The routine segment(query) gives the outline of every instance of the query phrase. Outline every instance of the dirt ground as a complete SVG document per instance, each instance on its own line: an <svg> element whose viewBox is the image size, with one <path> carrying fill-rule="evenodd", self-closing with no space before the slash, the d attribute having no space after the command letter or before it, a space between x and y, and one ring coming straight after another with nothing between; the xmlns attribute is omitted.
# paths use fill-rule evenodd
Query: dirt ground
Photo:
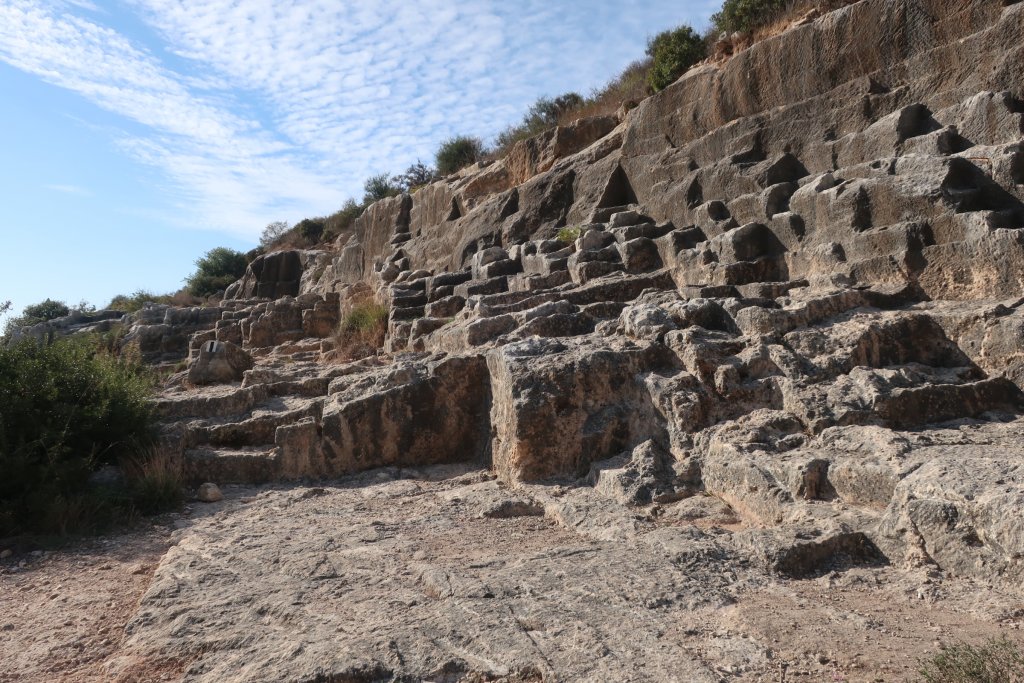
<svg viewBox="0 0 1024 683"><path fill-rule="evenodd" d="M726 681L826 681L833 683L917 681L921 660L934 655L945 644L960 641L979 643L1002 634L1024 644L1024 603L998 588L944 578L924 570L908 572L889 567L859 567L807 580L770 579L738 582L733 604L712 610L699 609L666 636ZM213 524L225 509L197 503L184 514L164 516L122 533L73 541L56 550L17 551L0 562L0 682L179 681L190 662L144 658L137 666L124 668L124 626L132 619L164 553L199 519ZM466 565L486 535L489 544L503 538L503 553L534 553L572 542L573 533L543 516L485 520L469 515L435 535L419 536L424 554L443 554L452 567ZM446 484L421 483L422 494L445 493ZM230 494L235 500L260 493L254 490L238 490ZM122 664L115 677L108 665L120 656ZM398 508L415 507L415 496L399 503ZM383 509L366 511L379 516Z"/></svg>
<svg viewBox="0 0 1024 683"><path fill-rule="evenodd" d="M169 545L170 528L146 524L139 528L105 537L76 540L59 549L15 552L0 565L0 659L4 663L0 673L0 682L63 681L107 681L104 662L119 646L125 625L135 611L139 598L146 588L160 559Z"/></svg>

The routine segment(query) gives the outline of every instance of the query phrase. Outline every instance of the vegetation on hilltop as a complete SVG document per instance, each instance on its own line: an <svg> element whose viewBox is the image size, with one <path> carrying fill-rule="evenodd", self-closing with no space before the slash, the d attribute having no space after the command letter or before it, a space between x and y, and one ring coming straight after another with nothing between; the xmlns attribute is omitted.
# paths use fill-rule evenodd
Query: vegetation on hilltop
<svg viewBox="0 0 1024 683"><path fill-rule="evenodd" d="M221 293L230 285L244 275L248 264L248 260L245 254L225 247L218 247L210 250L195 262L196 271L185 280L188 293L198 297L206 297Z"/></svg>
<svg viewBox="0 0 1024 683"><path fill-rule="evenodd" d="M130 294L119 294L112 298L105 308L109 310L115 310L130 313L140 310L147 304L162 304L176 306L187 306L198 305L203 300L190 294L183 289L173 294L157 294L144 289L139 289Z"/></svg>
<svg viewBox="0 0 1024 683"><path fill-rule="evenodd" d="M368 205L381 200L399 195L405 190L398 180L387 173L381 173L369 177L364 182L364 191L363 204Z"/></svg>
<svg viewBox="0 0 1024 683"><path fill-rule="evenodd" d="M694 65L706 57L705 41L690 26L682 26L674 30L662 32L649 41L646 53L652 62L648 73L648 83L654 92L660 91L672 83Z"/></svg>
<svg viewBox="0 0 1024 683"><path fill-rule="evenodd" d="M420 188L435 181L439 178L439 174L436 169L424 164L418 159L417 162L411 165L402 175L398 176L398 180L408 192L413 193Z"/></svg>
<svg viewBox="0 0 1024 683"><path fill-rule="evenodd" d="M83 301L72 307L62 301L57 301L48 298L41 302L27 306L23 310L21 315L9 318L5 323L3 337L9 337L13 331L23 327L27 327L70 315L73 312L93 312L96 308ZM0 310L0 314L10 311L10 302L4 302L5 306Z"/></svg>
<svg viewBox="0 0 1024 683"><path fill-rule="evenodd" d="M587 95L571 92L552 97L541 96L531 105L519 123L510 125L496 135L493 146L488 146L479 138L468 135L456 135L443 141L435 154L435 168L418 161L401 175L377 174L365 181L362 203L349 198L340 211L330 217L306 219L292 228L280 221L269 224L264 230L259 249L253 255L276 249L309 247L318 242L333 241L350 229L355 219L374 201L404 192L413 192L441 177L452 174L476 162L503 158L520 141L536 136L558 125L566 125L585 117L613 114L624 106L628 107L671 84L694 65L707 58L711 47L721 35L738 32L756 33L812 7L834 8L852 0L726 0L705 34L701 35L691 26L685 25L657 34L648 41L645 58L633 62L605 85Z"/></svg>
<svg viewBox="0 0 1024 683"><path fill-rule="evenodd" d="M510 126L497 135L494 156L504 156L518 142L540 134L557 125L566 114L579 108L585 103L585 99L577 93L571 92L554 98L540 97L528 110L519 124Z"/></svg>
<svg viewBox="0 0 1024 683"><path fill-rule="evenodd" d="M712 16L711 21L714 32L730 34L736 32L749 32L777 19L784 12L795 4L792 0L725 0L720 11Z"/></svg>
<svg viewBox="0 0 1024 683"><path fill-rule="evenodd" d="M450 138L442 142L436 154L435 160L438 171L442 176L452 174L480 160L485 155L485 148L483 142L478 138L463 135Z"/></svg>

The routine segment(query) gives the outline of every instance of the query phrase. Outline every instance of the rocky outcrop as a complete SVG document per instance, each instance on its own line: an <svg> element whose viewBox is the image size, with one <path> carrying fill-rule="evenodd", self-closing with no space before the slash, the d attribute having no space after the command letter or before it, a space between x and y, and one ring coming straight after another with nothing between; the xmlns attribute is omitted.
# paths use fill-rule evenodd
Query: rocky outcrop
<svg viewBox="0 0 1024 683"><path fill-rule="evenodd" d="M274 301L255 299L226 299L216 306L184 308L148 304L141 310L125 319L129 329L122 343L137 347L143 360L152 363L179 361L197 356L204 344L211 341L228 342L247 350L267 349L291 342L330 337L336 330L340 317L340 300L337 294L320 295L304 294L297 297L284 297Z"/></svg>
<svg viewBox="0 0 1024 683"><path fill-rule="evenodd" d="M723 64L701 66L618 120L589 121L524 142L510 156L369 207L342 241L323 251L275 255L284 268L253 270L231 292L240 298L199 309L145 308L129 335L150 359L199 353L209 341L235 344L255 363L231 383L197 388L172 383L158 402L170 448L193 482L241 483L330 478L368 470L459 463L486 469L497 483L472 482L473 520L544 519L587 543L629 543L651 572L667 557L675 567L739 566L760 576L817 577L838 568L881 566L979 579L1016 591L1024 574L1024 531L1014 513L1024 502L1022 314L1024 297L1024 5L964 0L861 0L752 46ZM501 658L453 634L450 670L486 677L646 679L627 664L593 668L553 655L537 658L514 627L474 619L496 613L471 601L512 596L521 586L504 574L488 585L435 568L410 569L429 596L461 596L471 627L501 634ZM423 641L398 638L389 654L361 639L373 658L293 658L307 677L441 676ZM343 307L372 296L389 310L384 349L355 362L326 362ZM252 580L275 588L263 612L291 620L292 570L307 579L359 574L364 550L324 548L323 557L301 556L292 569ZM180 567L194 567L209 530L171 556L132 629L174 631L153 610L195 608L192 596L174 592ZM207 634L178 654L206 662L197 680L251 659L256 679L283 657L254 648L235 659L204 660ZM620 575L647 576L633 564L618 565L620 545L603 556ZM388 523L367 522L366 534L390 540ZM597 636L585 642L620 653L622 642ZM565 606L581 621L596 617L576 604ZM225 607L216 623L233 623L239 612ZM561 561L540 558L536 566L560 572ZM268 549L244 560L265 568ZM237 602L229 580L210 578Z"/></svg>
<svg viewBox="0 0 1024 683"><path fill-rule="evenodd" d="M489 450L489 426L487 420L489 391L483 359L473 356L463 357L452 356L397 362L383 371L344 376L333 381L328 390L331 398L324 407L322 422L325 474L333 476L385 465L414 465L482 461Z"/></svg>
<svg viewBox="0 0 1024 683"><path fill-rule="evenodd" d="M798 88L782 88L783 72L762 70L774 57L820 51L823 37L906 22L928 2L865 0L753 47L719 67L701 67L638 107L625 122L591 121L532 140L508 159L371 206L337 252L271 254L235 288L248 293L265 273L282 273L264 283L298 282L307 293L271 301L229 300L219 309L164 314L213 328L189 334L191 349L213 339L260 352L241 385L213 398L224 412L193 396L168 397L163 410L183 428L182 459L196 476L244 481L339 475L378 466L484 461L508 483L586 477L621 501L649 501L704 490L727 502L744 520L778 526L809 513L806 502L839 496L852 510L842 528L893 549L903 534L881 530L877 509L914 496L901 489L907 470L857 469L848 453L803 455L821 439L872 428L887 433L957 420L1016 415L1021 408L1019 338L1024 178L1019 177L1022 115L1015 49L995 48L1021 31L1022 7L963 2L954 23L935 12L915 14L936 32L930 43L888 41L889 67L829 50L836 69L808 75ZM353 294L373 294L388 305L387 362L325 368L311 365L338 321L338 308ZM994 76L954 70L953 74L913 71L927 53L999 63ZM757 88L737 76L744 70L765 74ZM168 342L167 330L133 332ZM583 223L556 238L555 229L571 221ZM989 301L986 314L962 300ZM290 352L302 365L282 368Z"/></svg>
<svg viewBox="0 0 1024 683"><path fill-rule="evenodd" d="M287 296L295 296L299 294L303 278L308 270L312 270L324 254L317 251L286 250L261 255L254 259L248 266L242 279L230 286L225 293L225 299L251 299L258 298L275 299Z"/></svg>
<svg viewBox="0 0 1024 683"><path fill-rule="evenodd" d="M599 116L580 119L566 126L557 126L538 136L517 142L504 160L510 179L510 186L520 185L540 173L548 171L558 160L572 155L589 146L615 129L619 122L615 116Z"/></svg>
<svg viewBox="0 0 1024 683"><path fill-rule="evenodd" d="M125 312L114 310L102 310L91 312L75 311L65 316L26 327L19 328L12 330L8 343L17 343L24 340L31 340L47 343L55 339L81 333L107 333L125 321L126 316Z"/></svg>
<svg viewBox="0 0 1024 683"><path fill-rule="evenodd" d="M963 0L953 3L924 0L863 0L754 45L723 64L700 67L630 112L623 123L611 130L615 120L585 121L519 144L510 158L425 187L412 196L379 202L357 222L355 232L313 288L333 292L345 283L395 278L402 268L452 273L467 266L475 253L496 245L508 248L533 239L553 237L558 228L605 221L617 207L638 203L654 222L692 231L658 250L680 284L747 284L755 281L841 277L855 283L911 282L931 298L979 299L1013 296L1024 281L1017 230L1022 224L1022 92L1019 6ZM877 27L881 49L863 38L865 27ZM738 253L729 247L757 232L756 242Z"/></svg>

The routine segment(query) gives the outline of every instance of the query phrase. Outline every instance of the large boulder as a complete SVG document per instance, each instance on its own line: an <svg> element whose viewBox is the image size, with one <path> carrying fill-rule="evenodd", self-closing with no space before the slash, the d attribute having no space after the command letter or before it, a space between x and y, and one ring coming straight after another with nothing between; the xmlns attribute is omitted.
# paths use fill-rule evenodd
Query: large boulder
<svg viewBox="0 0 1024 683"><path fill-rule="evenodd" d="M324 474L330 476L390 465L408 466L481 460L485 457L488 444L487 408L490 400L486 364L480 356L434 356L415 361L402 362L359 375L340 377L331 383L331 395L323 410L322 425Z"/></svg>
<svg viewBox="0 0 1024 683"><path fill-rule="evenodd" d="M254 364L252 357L245 351L236 345L230 342L212 340L203 344L198 355L191 364L188 371L188 381L193 384L200 385L232 382L241 380L245 371L252 368Z"/></svg>
<svg viewBox="0 0 1024 683"><path fill-rule="evenodd" d="M498 348L488 354L492 393L491 422L494 433L492 456L494 471L503 479L517 481L535 481L553 477L585 475L592 463L618 454L652 437L656 432L654 415L641 375L669 363L665 347L612 340L607 344L586 340L552 340L533 338Z"/></svg>

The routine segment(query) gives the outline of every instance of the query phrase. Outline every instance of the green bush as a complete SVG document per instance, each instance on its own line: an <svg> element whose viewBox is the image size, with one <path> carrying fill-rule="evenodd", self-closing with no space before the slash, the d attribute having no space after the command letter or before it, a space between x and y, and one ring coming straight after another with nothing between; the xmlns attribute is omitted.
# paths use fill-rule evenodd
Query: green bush
<svg viewBox="0 0 1024 683"><path fill-rule="evenodd" d="M564 114L582 107L588 102L583 97L573 91L554 98L541 97L531 106L520 124L511 126L507 128L496 137L496 144L500 153L507 153L516 142L533 137L557 125Z"/></svg>
<svg viewBox="0 0 1024 683"><path fill-rule="evenodd" d="M564 227L559 230L556 235L556 239L561 242L566 244L570 244L576 241L582 233L581 227L577 226L575 227Z"/></svg>
<svg viewBox="0 0 1024 683"><path fill-rule="evenodd" d="M484 147L482 141L478 138L467 136L455 136L442 142L436 154L435 162L438 172L443 176L450 175L478 161L484 154Z"/></svg>
<svg viewBox="0 0 1024 683"><path fill-rule="evenodd" d="M325 229L326 218L320 217L304 219L297 224L294 229L301 238L312 245L320 241Z"/></svg>
<svg viewBox="0 0 1024 683"><path fill-rule="evenodd" d="M399 195L403 190L398 180L387 173L382 173L369 177L364 183L364 196L363 201L364 205L368 205L380 200Z"/></svg>
<svg viewBox="0 0 1024 683"><path fill-rule="evenodd" d="M770 22L780 15L790 4L792 0L725 0L720 11L712 16L711 21L714 33L720 33L749 32Z"/></svg>
<svg viewBox="0 0 1024 683"><path fill-rule="evenodd" d="M920 673L926 683L1024 683L1024 653L1012 642L1004 637L1000 639L993 639L980 646L973 646L963 643L948 647L928 661L923 663Z"/></svg>
<svg viewBox="0 0 1024 683"><path fill-rule="evenodd" d="M202 297L214 295L221 293L230 285L244 275L248 262L245 254L225 247L219 247L210 250L202 257L195 262L197 270L185 280L187 291L194 296Z"/></svg>
<svg viewBox="0 0 1024 683"><path fill-rule="evenodd" d="M525 124L529 127L542 130L557 125L561 116L566 112L583 105L584 101L583 97L573 91L554 98L541 97L531 106L524 120Z"/></svg>
<svg viewBox="0 0 1024 683"><path fill-rule="evenodd" d="M656 92L663 89L672 83L687 70L706 57L706 49L704 41L691 27L684 25L674 30L662 32L649 41L646 52L652 61L648 77L649 86Z"/></svg>
<svg viewBox="0 0 1024 683"><path fill-rule="evenodd" d="M88 521L82 516L108 506L108 501L92 494L88 479L98 467L136 456L153 442L155 418L149 399L151 383L137 368L99 351L94 339L79 336L44 345L27 341L0 349L0 473L0 536L30 531L63 533Z"/></svg>
<svg viewBox="0 0 1024 683"><path fill-rule="evenodd" d="M40 303L28 306L23 310L23 316L41 321L47 321L66 316L71 313L71 309L67 304L62 301L56 301L48 298Z"/></svg>

